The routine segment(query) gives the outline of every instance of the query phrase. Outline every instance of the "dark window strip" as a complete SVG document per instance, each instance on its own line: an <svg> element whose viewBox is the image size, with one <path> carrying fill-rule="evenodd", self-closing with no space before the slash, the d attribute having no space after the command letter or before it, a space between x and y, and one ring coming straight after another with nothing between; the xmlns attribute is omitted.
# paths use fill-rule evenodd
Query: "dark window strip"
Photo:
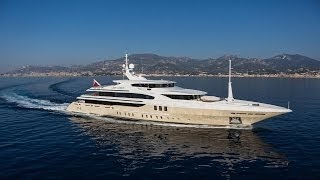
<svg viewBox="0 0 320 180"><path fill-rule="evenodd" d="M85 100L85 103L95 104L110 105L116 105L127 106L140 107L145 105L143 104L139 104L129 103L115 102L103 101L89 100Z"/></svg>
<svg viewBox="0 0 320 180"><path fill-rule="evenodd" d="M200 95L169 95L163 94L163 95L168 97L172 99L189 100L200 99Z"/></svg>
<svg viewBox="0 0 320 180"><path fill-rule="evenodd" d="M127 93L111 92L96 92L91 95L97 96L101 96L116 97L132 98L143 99L154 99L154 97L149 95L141 94L131 93Z"/></svg>
<svg viewBox="0 0 320 180"><path fill-rule="evenodd" d="M174 83L171 83L167 84L132 84L132 86L136 87L140 87L155 88L163 88L170 87L174 87Z"/></svg>

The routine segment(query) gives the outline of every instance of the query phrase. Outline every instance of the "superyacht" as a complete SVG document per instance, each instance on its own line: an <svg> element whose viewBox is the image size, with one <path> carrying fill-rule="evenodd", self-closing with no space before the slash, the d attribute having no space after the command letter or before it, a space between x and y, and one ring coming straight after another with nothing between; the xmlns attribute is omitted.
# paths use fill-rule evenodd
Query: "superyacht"
<svg viewBox="0 0 320 180"><path fill-rule="evenodd" d="M290 109L273 105L262 103L235 99L233 98L231 77L231 60L229 60L228 98L222 98L214 96L208 96L206 92L202 91L178 87L175 82L164 80L149 80L142 76L134 74L134 64L129 64L128 56L126 53L125 58L125 64L123 64L123 72L127 79L125 80L114 80L114 85L107 85L103 86L95 80L92 87L88 89L86 94L79 96L76 101L71 103L66 110L72 113L116 118L130 120L141 120L168 123L206 125L235 127L244 126L250 126L260 121L276 116L287 113L292 112Z"/></svg>

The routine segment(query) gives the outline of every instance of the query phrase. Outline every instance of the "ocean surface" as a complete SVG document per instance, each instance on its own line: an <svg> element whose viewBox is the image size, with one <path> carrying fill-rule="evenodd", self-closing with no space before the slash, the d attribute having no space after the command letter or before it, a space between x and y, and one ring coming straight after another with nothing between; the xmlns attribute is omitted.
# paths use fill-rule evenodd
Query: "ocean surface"
<svg viewBox="0 0 320 180"><path fill-rule="evenodd" d="M0 78L0 179L135 179L276 179L320 179L320 79L255 78L233 78L233 89L235 98L268 103L286 107L289 101L293 112L258 123L253 129L231 129L188 127L176 125L164 125L145 122L130 122L107 118L83 117L75 117L65 112L67 105L91 86L93 77L77 77L67 78L48 77L44 78ZM227 97L227 78L197 77L162 77L177 82L178 86L206 91L211 95ZM123 77L94 77L103 84L110 84L113 79L119 79Z"/></svg>

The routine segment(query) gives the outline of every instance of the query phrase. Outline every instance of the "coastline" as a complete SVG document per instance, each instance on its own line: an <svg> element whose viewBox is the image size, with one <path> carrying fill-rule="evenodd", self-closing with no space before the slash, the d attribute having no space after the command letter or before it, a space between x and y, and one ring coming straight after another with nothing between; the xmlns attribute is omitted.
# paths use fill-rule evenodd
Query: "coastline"
<svg viewBox="0 0 320 180"><path fill-rule="evenodd" d="M11 74L0 74L0 77L78 77L87 76L91 77L100 76L123 76L120 74L106 74L100 75L89 72L76 73L62 72L50 72L48 73L27 73L19 74L21 73ZM298 74L299 73L293 74L286 74L282 73L278 74L244 74L236 73L232 75L232 77L245 78L320 78L320 71L319 73L313 74L302 74L304 73ZM191 74L142 74L142 76L149 77L228 77L228 75L226 74L195 74L197 75Z"/></svg>

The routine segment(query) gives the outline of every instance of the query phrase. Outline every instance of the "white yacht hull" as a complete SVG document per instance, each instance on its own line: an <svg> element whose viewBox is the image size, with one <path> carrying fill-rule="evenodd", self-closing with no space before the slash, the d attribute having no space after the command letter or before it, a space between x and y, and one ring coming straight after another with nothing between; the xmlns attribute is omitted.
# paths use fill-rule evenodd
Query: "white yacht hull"
<svg viewBox="0 0 320 180"><path fill-rule="evenodd" d="M93 86L88 89L86 94L77 97L77 101L70 104L67 109L70 113L100 116L112 117L124 119L175 123L205 125L222 126L249 126L265 119L285 113L291 112L291 110L281 107L262 103L233 99L231 80L231 60L229 60L229 71L228 96L225 100L214 96L205 96L207 93L203 91L182 88L175 86L175 82L163 80L148 80L144 77L135 75L133 71L134 65L128 63L128 56L126 53L125 60L123 67L123 71L128 80L114 80L115 85L109 85L103 86L94 79Z"/></svg>
<svg viewBox="0 0 320 180"><path fill-rule="evenodd" d="M267 112L265 111L242 111L214 109L209 109L177 107L168 107L168 111L155 111L153 105L145 105L141 107L135 107L112 105L91 104L82 102L73 102L68 106L67 111L74 113L78 113L99 116L111 117L125 119L136 120L140 120L172 123L193 124L205 125L222 126L238 125L249 126L253 124L268 118L286 113L290 111L285 109L284 107L282 111ZM236 122L235 120L231 118L236 118Z"/></svg>

